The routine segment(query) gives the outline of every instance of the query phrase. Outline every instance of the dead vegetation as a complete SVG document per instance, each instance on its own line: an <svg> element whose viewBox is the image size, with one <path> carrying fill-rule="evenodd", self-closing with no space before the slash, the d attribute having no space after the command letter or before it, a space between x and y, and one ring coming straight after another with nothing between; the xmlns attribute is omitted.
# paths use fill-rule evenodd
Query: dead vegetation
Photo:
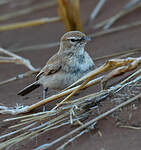
<svg viewBox="0 0 141 150"><path fill-rule="evenodd" d="M64 149L67 145L84 134L88 132L95 129L95 126L98 121L128 105L133 105L135 101L139 101L141 97L140 90L141 92L141 71L140 67L141 61L141 57L130 57L136 53L140 54L140 48L125 51L121 53L112 54L111 56L107 56L99 58L95 61L106 58L109 60L105 62L88 74L63 91L57 94L47 98L29 106L18 105L10 108L2 105L0 107L0 114L9 114L13 115L22 114L21 116L15 116L12 118L8 118L2 121L5 122L19 121L16 125L9 126L9 133L0 136L0 139L8 138L5 141L0 143L0 149L6 148L18 143L24 140L33 138L38 137L42 134L49 131L68 125L78 126L73 130L58 138L49 143L40 146L35 149L38 150L46 149L60 142L63 142L63 144L56 148L58 150ZM29 27L35 25L39 25L43 23L47 23L51 22L62 21L67 31L74 30L78 30L82 31L82 26L79 11L79 0L72 0L69 2L65 0L58 0L58 2L53 0L53 5L58 3L58 16L53 18L47 18L31 21L19 23L9 24L11 25L0 26L0 31L9 30L20 28ZM124 30L131 27L135 27L141 25L141 21L134 22L124 26L110 28L116 21L128 14L134 11L141 6L140 1L136 0L131 0L127 5L123 7L119 13L112 17L99 23L93 27L97 29L103 27L103 29L89 36L97 38L95 37L101 36L119 31ZM34 73L36 73L41 69L37 69L32 66L29 60L21 57L14 53L1 48L0 50L0 54L3 54L0 58L0 63L12 63L21 64L27 67L30 71L7 80L0 83L0 85L6 84L13 81L27 77ZM56 104L56 105L52 110L44 112L40 112L31 114L25 114L32 110L45 104L63 97L66 96L61 102ZM98 92L86 95L77 99L74 99L73 96L78 92L95 84L99 84L101 88ZM108 1L101 1L90 15L89 23L92 24L92 22L98 15L102 10L104 3L108 3ZM117 76L121 76L127 72L130 74L121 81L109 87L106 86L107 82L111 80ZM99 113L100 108L102 111L102 106L98 105L106 102L104 101L108 101L111 105L106 111ZM129 126L119 126L125 128L140 129L140 128ZM38 6L32 8L28 13L38 10ZM11 15L5 15L5 19L9 17L15 17L16 12ZM50 47L58 45L58 43L54 44L51 43ZM83 83L78 86L75 85L83 81ZM40 5L39 9L43 6L45 5ZM35 48L33 44L33 49L31 45L32 50ZM26 51L26 48L21 49ZM20 17L23 13L20 13ZM45 45L44 48L49 45ZM93 117L93 119L87 119ZM4 56L6 55L10 57ZM47 7L48 5L44 6Z"/></svg>

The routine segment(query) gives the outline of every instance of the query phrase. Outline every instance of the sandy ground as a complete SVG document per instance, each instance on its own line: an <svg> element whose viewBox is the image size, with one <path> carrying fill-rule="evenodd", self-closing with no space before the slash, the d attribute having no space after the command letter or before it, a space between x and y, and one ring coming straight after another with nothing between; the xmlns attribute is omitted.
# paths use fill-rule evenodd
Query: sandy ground
<svg viewBox="0 0 141 150"><path fill-rule="evenodd" d="M85 149L94 150L140 150L141 144L140 142L141 138L141 130L135 130L115 127L115 118L109 117L98 122L97 127L101 132L103 136L99 136L98 132L88 133L84 135L74 142L65 149L72 150L87 150ZM65 31L64 26L60 23L49 24L41 25L36 27L20 29L9 31L0 32L0 46L7 49L17 49L28 46L48 43L58 41ZM141 27L131 28L131 29L120 32L115 33L93 39L87 46L87 50L93 59L98 57L103 56L117 52L121 52L128 49L139 48L141 47L140 37ZM40 88L27 96L23 97L17 96L17 92L28 84L34 81L34 77L30 77L25 79L16 81L2 86L0 86L0 102L7 106L15 106L16 103L20 104L29 105L37 102L41 99L42 93L42 89ZM56 138L64 134L74 127L67 126L55 131L55 130L48 133L42 135L38 138L27 141L22 142L10 148L14 150L18 149L22 150L26 149L30 150L38 146L51 141ZM18 54L24 57L29 59L35 67L42 67L46 62L53 54L57 52L58 47L52 47L54 48L43 49L28 51L18 52ZM115 1L109 0L104 6L102 11L93 24L105 19L116 14L129 0L121 0ZM86 24L90 13L93 9L98 1L99 0L81 0L81 16L84 26L84 32L88 34L96 32L93 28L87 26ZM27 69L21 65L9 64L1 64L0 67L1 72L0 75L0 82L21 73L27 72ZM4 24L38 18L45 16L52 17L57 15L57 10L55 5L53 7L36 12L26 16L20 17L3 22L0 24ZM132 22L141 19L140 10L136 10L136 11L129 15L119 20L114 26L116 26ZM1 15L7 12L11 12L24 7L24 5L14 5L17 3L13 4L6 5L0 8L0 13ZM133 112L133 118L130 123L133 124L141 125L141 121L140 116L141 112L140 108L141 106L139 105L137 110ZM0 127L0 133L1 135L7 132L7 128L10 124L2 124ZM84 96L85 95L91 92L95 91L95 86L83 91ZM0 115L0 121L9 116L5 115ZM53 94L56 92L49 89L48 96ZM55 102L47 105L51 109ZM125 115L124 119L129 118ZM30 4L37 3L37 1Z"/></svg>

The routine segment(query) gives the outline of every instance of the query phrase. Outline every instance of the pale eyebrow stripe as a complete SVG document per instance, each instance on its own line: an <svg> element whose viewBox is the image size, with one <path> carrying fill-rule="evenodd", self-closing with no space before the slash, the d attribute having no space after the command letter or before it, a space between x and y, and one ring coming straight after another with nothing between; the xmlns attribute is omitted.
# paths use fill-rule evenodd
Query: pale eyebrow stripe
<svg viewBox="0 0 141 150"><path fill-rule="evenodd" d="M70 40L68 39L80 40L81 40L81 38L75 37L69 37L66 39Z"/></svg>

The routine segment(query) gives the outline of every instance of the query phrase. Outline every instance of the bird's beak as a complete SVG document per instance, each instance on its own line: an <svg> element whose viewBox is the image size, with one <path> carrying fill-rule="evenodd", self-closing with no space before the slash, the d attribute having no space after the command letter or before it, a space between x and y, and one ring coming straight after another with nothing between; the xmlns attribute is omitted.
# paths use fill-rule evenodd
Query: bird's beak
<svg viewBox="0 0 141 150"><path fill-rule="evenodd" d="M91 39L90 37L86 36L85 37L84 35L83 40L88 41L92 40Z"/></svg>

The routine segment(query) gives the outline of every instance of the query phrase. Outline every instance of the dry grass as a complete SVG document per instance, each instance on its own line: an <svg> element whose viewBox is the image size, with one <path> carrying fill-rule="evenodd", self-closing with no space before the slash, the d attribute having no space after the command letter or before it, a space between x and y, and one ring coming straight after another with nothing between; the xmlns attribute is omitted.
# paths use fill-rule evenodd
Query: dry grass
<svg viewBox="0 0 141 150"><path fill-rule="evenodd" d="M58 0L58 13L60 17L63 22L66 29L66 31L77 30L82 31L82 26L79 11L80 13L79 8L79 0L70 0L70 2L69 2L66 0Z"/></svg>
<svg viewBox="0 0 141 150"><path fill-rule="evenodd" d="M15 12L5 14L0 16L0 21L5 21L9 19L14 19L12 18L20 17L24 15L28 15L29 14L40 10L43 9L53 6L58 3L57 2L56 0L50 0L52 1L42 3L40 4L34 5L27 8L21 9Z"/></svg>
<svg viewBox="0 0 141 150"><path fill-rule="evenodd" d="M62 21L65 27L66 31L77 30L82 31L82 25L80 17L79 2L79 0L72 0L69 2L66 0L58 0L58 16L50 18L49 17L45 17L29 21L20 22L16 23L1 25L0 27L0 31L14 30L16 29L30 27L34 26L38 26L42 24L53 23L60 21ZM8 14L6 14L2 16L0 16L0 21L3 21L12 18L18 17L24 15L30 14L32 12L40 10L40 9L49 7L55 4L56 4L56 0L54 1L42 3L40 5L34 6Z"/></svg>
<svg viewBox="0 0 141 150"><path fill-rule="evenodd" d="M127 15L132 12L141 7L141 2L138 0L132 0L124 6L121 10L121 11L117 13L117 14L112 17L101 22L95 25L96 30L97 29L101 27L105 28L103 29L108 29L109 28L118 20L122 17L125 17L123 16Z"/></svg>
<svg viewBox="0 0 141 150"><path fill-rule="evenodd" d="M140 67L141 61L141 57L134 58L129 56L140 52L140 48L122 52L99 58L96 60L107 58L108 61L85 76L63 91L58 94L54 95L43 100L30 106L24 106L18 105L13 108L9 108L5 106L0 106L0 114L10 114L14 115L19 114L23 114L18 117L8 118L2 121L5 122L9 122L10 123L15 120L19 123L9 126L9 133L0 136L0 139L8 138L4 142L0 143L0 149L6 148L25 140L29 140L51 130L57 129L63 126L74 125L72 126L78 125L75 129L56 139L49 143L40 146L35 149L38 150L46 149L60 142L64 143L57 148L57 150L64 149L67 145L73 141L89 131L95 129L95 124L101 119L128 105L132 105L136 101L138 101L141 97L140 90L141 92L141 71ZM33 21L19 23L15 23L12 25L0 26L1 31L7 30L11 30L23 27L27 27L44 23L59 21L61 20L64 24L66 31L74 30L78 30L82 31L82 26L79 11L79 0L72 0L69 2L65 0L58 0L58 17L48 19L45 18ZM97 37L124 30L128 28L135 27L141 25L140 21L131 23L131 24L109 29L114 23L122 17L134 11L141 6L140 2L134 0L122 8L120 12L111 18L100 23L94 26L97 28L102 27L105 29L90 35L92 37ZM40 70L35 68L31 65L30 61L15 54L1 48L0 52L5 54L10 57L2 56L0 58L0 63L13 63L25 65L30 71L7 80L0 83L0 85L4 84L8 84L10 82L27 77L34 73L36 73ZM53 109L49 111L30 114L25 114L36 108L45 104L63 97L63 96L67 96L61 102L56 104L56 105ZM102 87L98 92L86 95L77 99L73 99L73 95L78 92L96 84ZM120 81L114 85L110 86L106 89L106 83L117 76L121 76L127 72L131 74L127 77L125 77L123 81ZM105 112L99 113L98 109L102 110L104 108L98 104L101 104L105 102L109 102L113 107L109 107ZM54 44L46 45L40 45L40 48L56 46L58 46L58 42ZM137 130L141 128L129 126L119 126L123 128L128 128ZM88 121L87 122L87 118L91 118L91 117L95 118ZM37 46L33 45L30 49L34 49ZM83 81L81 85L77 86L75 85ZM98 9L102 11L102 5ZM96 12L94 16L96 16L99 11ZM130 73L129 71L134 71L134 73ZM100 76L101 72L104 75ZM26 47L21 50L27 49ZM92 16L91 19L95 19ZM98 74L99 76L95 78Z"/></svg>
<svg viewBox="0 0 141 150"><path fill-rule="evenodd" d="M9 132L8 134L0 136L0 139L7 137L10 139L1 143L0 146L1 149L10 146L26 139L33 138L37 137L44 133L69 124L74 125L78 125L80 126L65 135L55 140L50 143L43 145L36 149L45 149L50 147L57 143L65 140L64 144L59 147L58 149L64 148L67 144L74 140L83 134L94 128L96 121L97 121L118 110L123 107L132 103L138 100L141 96L139 88L141 84L141 69L139 69L132 74L121 82L104 90L99 90L101 91L91 94L87 95L78 99L70 100L68 102L68 98L70 99L74 93L82 88L86 84L85 89L87 86L86 81L92 80L95 75L101 71L106 71L110 69L115 69L107 75L105 75L100 78L91 81L92 84L97 83L103 79L109 80L115 76L115 73L118 75L136 68L141 62L141 58L130 58L126 59L114 59L108 62L90 73L82 78L78 82L82 81L86 79L80 86L64 91L56 95L50 97L37 103L30 106L18 106L14 108L6 108L5 106L1 106L1 113L8 113L12 114L25 113L50 101L58 98L67 94L71 93L71 94L54 107L52 110L45 112L41 112L33 114L27 115L23 115L19 117L16 117L4 120L4 122L9 122L14 120L18 120L20 122L14 126L10 126L10 129L16 129L12 132ZM114 107L101 114L100 114L93 119L87 122L82 121L96 113L99 108L98 104L108 100L109 98L117 103ZM120 95L121 91L127 91L127 88L131 93L130 95L128 92L128 97L126 96L126 92L121 94ZM124 71L118 68L122 66L125 70ZM17 133L20 133L20 135L16 136ZM114 98L110 96L114 94ZM132 88L132 91L129 90Z"/></svg>

